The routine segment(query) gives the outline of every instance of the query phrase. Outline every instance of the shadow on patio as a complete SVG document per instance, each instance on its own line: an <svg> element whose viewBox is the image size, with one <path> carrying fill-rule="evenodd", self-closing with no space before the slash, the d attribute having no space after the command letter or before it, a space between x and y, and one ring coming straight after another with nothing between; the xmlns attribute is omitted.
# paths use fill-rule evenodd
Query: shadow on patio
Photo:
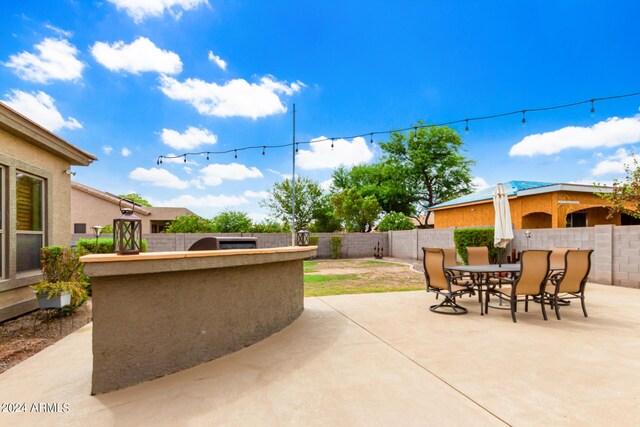
<svg viewBox="0 0 640 427"><path fill-rule="evenodd" d="M182 424L285 425L498 425L506 423L517 425L634 425L640 416L640 290L590 284L587 289L587 306L590 318L584 318L579 306L563 307L561 320L544 321L536 304L526 313L520 309L517 324L511 322L509 311L491 310L489 316L480 317L477 298L464 298L461 303L470 310L465 316L442 316L427 311L434 298L423 291L307 298L304 313L293 325L255 345L191 369L105 395L91 396L91 324L0 375L0 402L27 402L27 411L32 403L69 403L68 413L2 414L3 422L13 425L51 424L132 425Z"/></svg>

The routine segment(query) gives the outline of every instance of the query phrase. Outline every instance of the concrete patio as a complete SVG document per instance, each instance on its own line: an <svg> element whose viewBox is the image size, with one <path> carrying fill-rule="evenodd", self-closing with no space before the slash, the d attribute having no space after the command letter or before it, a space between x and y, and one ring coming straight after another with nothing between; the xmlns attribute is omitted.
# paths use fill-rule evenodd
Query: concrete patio
<svg viewBox="0 0 640 427"><path fill-rule="evenodd" d="M480 317L477 299L465 298L462 302L470 311L464 316L441 316L427 311L435 298L424 291L307 298L303 315L294 324L261 342L230 355L173 375L103 395L91 396L91 324L0 375L0 403L26 403L28 412L32 403L68 403L68 413L0 413L1 425L288 425L593 425L637 425L640 415L640 290L590 284L586 294L590 318L584 318L578 305L562 308L563 320L543 321L538 304L531 305L529 313L519 312L517 325L511 322L509 311L491 310L488 316Z"/></svg>

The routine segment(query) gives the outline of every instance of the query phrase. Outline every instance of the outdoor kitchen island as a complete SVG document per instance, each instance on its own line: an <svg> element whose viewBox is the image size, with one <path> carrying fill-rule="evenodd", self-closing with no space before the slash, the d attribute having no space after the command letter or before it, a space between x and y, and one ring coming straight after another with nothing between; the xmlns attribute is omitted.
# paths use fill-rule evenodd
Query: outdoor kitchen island
<svg viewBox="0 0 640 427"><path fill-rule="evenodd" d="M317 246L246 249L141 253L137 255L95 254L82 257L85 274L91 278L93 313L93 359L92 394L104 393L180 371L228 354L255 343L286 327L299 317L304 309L303 274L303 260L316 254Z"/></svg>

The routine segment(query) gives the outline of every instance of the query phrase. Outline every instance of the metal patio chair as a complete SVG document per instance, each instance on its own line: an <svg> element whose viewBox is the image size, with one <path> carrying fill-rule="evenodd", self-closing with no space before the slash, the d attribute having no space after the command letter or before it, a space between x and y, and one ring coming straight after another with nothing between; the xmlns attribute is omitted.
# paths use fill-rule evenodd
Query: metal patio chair
<svg viewBox="0 0 640 427"><path fill-rule="evenodd" d="M585 305L584 293L591 265L590 257L593 250L568 250L565 254L564 264L565 268L564 272L554 274L545 288L545 298L549 300L555 311L557 319L561 319L559 311L559 300L576 299L580 299L584 316L588 317L587 311Z"/></svg>
<svg viewBox="0 0 640 427"><path fill-rule="evenodd" d="M499 288L492 286L488 286L487 291L487 296L485 300L485 313L488 313L490 295L495 295L506 298L510 303L511 314L513 322L517 322L516 318L517 306L518 301L525 301L525 311L528 311L528 307L529 297L540 297L541 301L541 307L544 320L548 320L544 303L545 289L546 284L549 273L551 251L545 250L530 250L523 251L520 266L520 273L511 286ZM522 295L525 299L517 299Z"/></svg>
<svg viewBox="0 0 640 427"><path fill-rule="evenodd" d="M463 282L463 277L454 275L445 269L445 253L443 249L439 248L423 248L424 256L423 260L424 266L424 272L426 280L426 292L435 292L437 296L442 295L444 300L440 303L429 307L430 311L440 314L458 315L467 313L467 309L457 304L455 299L466 294L474 294L473 286L469 286L468 282Z"/></svg>

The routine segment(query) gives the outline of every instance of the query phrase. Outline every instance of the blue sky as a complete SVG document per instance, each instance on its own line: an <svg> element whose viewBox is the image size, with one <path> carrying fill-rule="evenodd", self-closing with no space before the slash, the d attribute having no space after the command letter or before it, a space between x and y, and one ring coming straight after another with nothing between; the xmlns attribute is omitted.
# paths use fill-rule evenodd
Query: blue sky
<svg viewBox="0 0 640 427"><path fill-rule="evenodd" d="M75 181L114 193L138 192L158 205L186 206L208 218L226 208L245 211L258 221L266 216L257 203L274 182L291 173L291 149L260 150L200 158L156 166L156 156L194 151L219 151L247 146L291 143L293 102L297 110L297 140L343 136L410 126L418 120L433 123L639 91L640 2L561 1L525 2L331 1L104 0L100 1L54 0L2 3L0 18L0 99L100 159L89 167L76 167ZM640 97L596 103L596 115L589 115L589 104L563 110L528 114L525 127L517 116L470 124L469 135L458 125L468 156L477 162L472 172L480 186L511 180L563 182L608 182L621 175L623 165L640 152ZM365 141L351 139L334 144L320 143L300 148L297 172L325 185L336 165L375 161L380 150Z"/></svg>

